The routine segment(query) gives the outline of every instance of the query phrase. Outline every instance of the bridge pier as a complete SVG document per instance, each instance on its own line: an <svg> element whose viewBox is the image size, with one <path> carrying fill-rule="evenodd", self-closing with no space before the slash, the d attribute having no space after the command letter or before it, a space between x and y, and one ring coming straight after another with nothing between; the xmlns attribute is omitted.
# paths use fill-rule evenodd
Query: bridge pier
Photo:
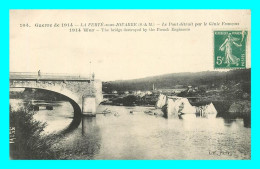
<svg viewBox="0 0 260 169"><path fill-rule="evenodd" d="M96 100L95 96L86 96L82 98L82 114L86 116L93 117L97 116L96 115Z"/></svg>

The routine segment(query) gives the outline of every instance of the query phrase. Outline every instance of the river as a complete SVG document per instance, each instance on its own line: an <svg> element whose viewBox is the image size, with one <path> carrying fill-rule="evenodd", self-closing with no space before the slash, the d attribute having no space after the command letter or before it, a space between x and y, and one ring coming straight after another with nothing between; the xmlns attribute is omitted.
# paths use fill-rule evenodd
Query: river
<svg viewBox="0 0 260 169"><path fill-rule="evenodd" d="M60 158L63 159L251 159L251 128L244 127L243 119L203 118L197 118L191 117L166 119L160 116L150 115L143 112L148 110L155 111L162 111L151 107L132 107L118 106L100 105L97 110L97 114L95 118L83 117L74 117L73 109L69 102L61 101L63 102L52 102L54 110L48 110L41 108L34 116L35 119L48 124L43 133L47 134L63 132L63 137L60 137L58 142L51 147L56 151L60 151ZM43 101L37 101L41 104L50 104ZM104 112L112 112L108 114L98 114Z"/></svg>

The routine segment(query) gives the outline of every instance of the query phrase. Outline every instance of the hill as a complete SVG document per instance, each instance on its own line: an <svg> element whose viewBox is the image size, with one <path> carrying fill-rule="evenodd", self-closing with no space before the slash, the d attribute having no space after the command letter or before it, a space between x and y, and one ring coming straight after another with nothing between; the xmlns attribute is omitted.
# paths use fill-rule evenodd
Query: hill
<svg viewBox="0 0 260 169"><path fill-rule="evenodd" d="M154 85L156 89L166 89L173 88L177 85L190 86L195 86L206 85L215 88L224 85L240 83L244 84L246 90L250 93L251 87L251 68L249 69L241 69L231 70L226 72L212 71L208 71L192 73L175 73L163 75L148 77L139 79L115 81L103 82L103 91L106 93L110 93L114 90L119 91L126 91L147 90L152 90Z"/></svg>

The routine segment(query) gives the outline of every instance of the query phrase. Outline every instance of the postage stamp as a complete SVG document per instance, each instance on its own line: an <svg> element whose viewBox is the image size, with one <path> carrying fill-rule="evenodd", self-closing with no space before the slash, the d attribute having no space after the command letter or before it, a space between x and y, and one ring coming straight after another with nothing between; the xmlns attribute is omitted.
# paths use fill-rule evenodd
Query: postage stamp
<svg viewBox="0 0 260 169"><path fill-rule="evenodd" d="M236 68L246 68L246 44L248 32L246 30L222 31L218 30L220 31L214 31L214 68L231 68L229 69Z"/></svg>

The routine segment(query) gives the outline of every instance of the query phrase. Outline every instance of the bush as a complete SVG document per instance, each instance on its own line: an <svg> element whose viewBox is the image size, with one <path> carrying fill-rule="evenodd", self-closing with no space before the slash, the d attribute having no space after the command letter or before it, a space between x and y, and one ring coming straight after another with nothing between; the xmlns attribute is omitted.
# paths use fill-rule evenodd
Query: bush
<svg viewBox="0 0 260 169"><path fill-rule="evenodd" d="M127 106L131 106L135 104L138 100L137 96L131 95L126 96L123 100L123 105Z"/></svg>
<svg viewBox="0 0 260 169"><path fill-rule="evenodd" d="M10 158L13 159L51 159L55 158L55 154L52 150L51 152L51 147L55 141L54 137L50 136L46 136L42 134L42 132L46 126L46 123L44 123L37 121L32 116L36 113L27 109L29 108L21 108L17 110L12 110L10 106L10 128L14 129L14 132L12 136L15 138L13 143L10 142Z"/></svg>

